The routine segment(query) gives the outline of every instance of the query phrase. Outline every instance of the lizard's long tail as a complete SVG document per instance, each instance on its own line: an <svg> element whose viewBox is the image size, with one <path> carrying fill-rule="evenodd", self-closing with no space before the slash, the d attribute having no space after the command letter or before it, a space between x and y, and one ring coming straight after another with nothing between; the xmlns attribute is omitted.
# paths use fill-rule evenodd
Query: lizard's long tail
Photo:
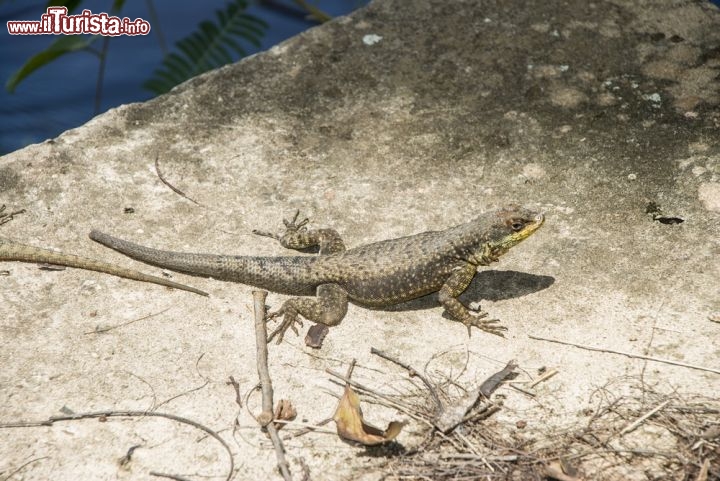
<svg viewBox="0 0 720 481"><path fill-rule="evenodd" d="M15 261L35 263L46 263L99 272L133 280L152 283L183 290L205 296L209 294L195 288L158 277L106 263L74 255L57 252L50 250L22 244L6 240L0 238L0 261Z"/></svg>
<svg viewBox="0 0 720 481"><path fill-rule="evenodd" d="M276 292L294 295L313 295L319 282L313 272L312 265L316 258L311 256L283 256L275 257L222 255L178 252L155 249L117 238L93 229L90 233L90 238L129 257L151 265L195 276L209 277L219 280L242 283Z"/></svg>

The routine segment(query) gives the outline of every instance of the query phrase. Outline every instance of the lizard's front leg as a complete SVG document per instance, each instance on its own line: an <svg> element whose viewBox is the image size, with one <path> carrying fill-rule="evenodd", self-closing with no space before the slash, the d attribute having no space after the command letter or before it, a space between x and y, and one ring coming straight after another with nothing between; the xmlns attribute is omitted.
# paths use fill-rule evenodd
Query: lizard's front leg
<svg viewBox="0 0 720 481"><path fill-rule="evenodd" d="M268 320L282 316L282 321L280 325L268 338L268 343L277 336L277 344L281 342L287 329L291 328L293 332L298 333L295 323L302 325L302 321L297 316L301 316L310 321L331 327L340 323L347 312L348 302L347 292L337 284L323 284L317 287L315 298L299 297L286 300L278 311L268 314Z"/></svg>
<svg viewBox="0 0 720 481"><path fill-rule="evenodd" d="M484 319L488 314L483 312L473 315L468 308L459 301L457 297L464 292L474 277L476 270L476 266L472 264L468 263L456 269L450 276L440 290L438 298L448 314L454 319L466 325L468 330L468 335L470 335L473 326L490 333L503 337L502 331L508 330L504 326L494 325L501 321L494 319L489 320Z"/></svg>
<svg viewBox="0 0 720 481"><path fill-rule="evenodd" d="M270 237L279 241L283 247L297 250L302 249L319 246L321 255L343 252L346 248L342 239L338 232L333 229L309 229L305 226L309 223L308 217L297 223L299 209L295 214L292 220L283 220L286 228L285 232L281 234L277 234L253 229L253 233L261 236Z"/></svg>
<svg viewBox="0 0 720 481"><path fill-rule="evenodd" d="M313 322L325 325L329 327L339 324L347 312L347 292L336 284L324 284L317 287L316 298L292 298L284 302L280 309L267 315L267 319L271 320L282 316L282 321L279 327L268 337L268 343L277 336L277 344L281 342L286 331L290 328L297 334L296 322L302 326L301 316ZM305 226L310 222L307 217L298 223L299 209L291 220L283 220L286 229L283 233L277 234L256 230L252 233L278 240L283 247L297 250L319 246L319 254L324 255L343 252L347 249L338 232L332 229L309 229Z"/></svg>

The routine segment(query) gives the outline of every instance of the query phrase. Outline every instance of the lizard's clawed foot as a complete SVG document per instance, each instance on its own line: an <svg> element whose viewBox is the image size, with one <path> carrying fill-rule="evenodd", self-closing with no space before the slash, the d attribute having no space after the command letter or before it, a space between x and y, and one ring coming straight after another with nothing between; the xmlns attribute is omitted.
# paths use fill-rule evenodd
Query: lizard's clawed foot
<svg viewBox="0 0 720 481"><path fill-rule="evenodd" d="M287 247L293 247L294 242L294 238L297 234L307 230L306 226L309 222L309 218L305 218L301 221L297 222L300 211L296 210L295 214L291 220L285 219L283 220L286 230L280 234L254 229L252 233L258 235L272 238L277 240Z"/></svg>
<svg viewBox="0 0 720 481"><path fill-rule="evenodd" d="M484 319L488 314L484 312L477 316L473 316L462 323L466 325L468 332L468 336L471 337L471 328L475 327L482 330L500 337L505 337L503 332L509 330L505 327L497 324L501 321L497 319Z"/></svg>
<svg viewBox="0 0 720 481"><path fill-rule="evenodd" d="M0 225L4 224L12 220L13 220L14 216L25 212L25 209L18 210L13 212L5 213L6 206L3 204L0 208Z"/></svg>
<svg viewBox="0 0 720 481"><path fill-rule="evenodd" d="M301 222L297 223L298 218L301 210L297 209L291 221L284 218L283 222L287 230L294 232L298 231L304 228L309 222L309 218L304 218Z"/></svg>
<svg viewBox="0 0 720 481"><path fill-rule="evenodd" d="M276 344L280 344L282 341L287 330L292 329L295 334L299 336L299 332L295 324L299 324L302 328L303 324L296 311L287 309L282 306L279 310L267 314L266 321L270 321L282 316L282 323L269 335L267 342L269 343L277 336Z"/></svg>

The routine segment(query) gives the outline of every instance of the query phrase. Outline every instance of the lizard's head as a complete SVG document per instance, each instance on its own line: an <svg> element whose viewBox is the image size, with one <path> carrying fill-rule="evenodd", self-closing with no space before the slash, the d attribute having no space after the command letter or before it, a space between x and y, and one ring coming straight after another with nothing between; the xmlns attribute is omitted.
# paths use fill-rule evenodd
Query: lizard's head
<svg viewBox="0 0 720 481"><path fill-rule="evenodd" d="M514 205L511 205L491 213L492 219L492 226L489 233L487 246L490 252L490 257L496 259L517 244L528 237L538 229L544 223L544 214Z"/></svg>

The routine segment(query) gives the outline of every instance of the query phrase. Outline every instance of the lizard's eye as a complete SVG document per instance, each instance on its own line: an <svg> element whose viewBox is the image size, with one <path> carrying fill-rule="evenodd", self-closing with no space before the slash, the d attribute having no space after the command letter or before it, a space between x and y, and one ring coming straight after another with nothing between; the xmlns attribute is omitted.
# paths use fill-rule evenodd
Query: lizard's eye
<svg viewBox="0 0 720 481"><path fill-rule="evenodd" d="M518 220L514 220L510 226L512 230L516 232L520 231L525 227L525 223L522 221Z"/></svg>

